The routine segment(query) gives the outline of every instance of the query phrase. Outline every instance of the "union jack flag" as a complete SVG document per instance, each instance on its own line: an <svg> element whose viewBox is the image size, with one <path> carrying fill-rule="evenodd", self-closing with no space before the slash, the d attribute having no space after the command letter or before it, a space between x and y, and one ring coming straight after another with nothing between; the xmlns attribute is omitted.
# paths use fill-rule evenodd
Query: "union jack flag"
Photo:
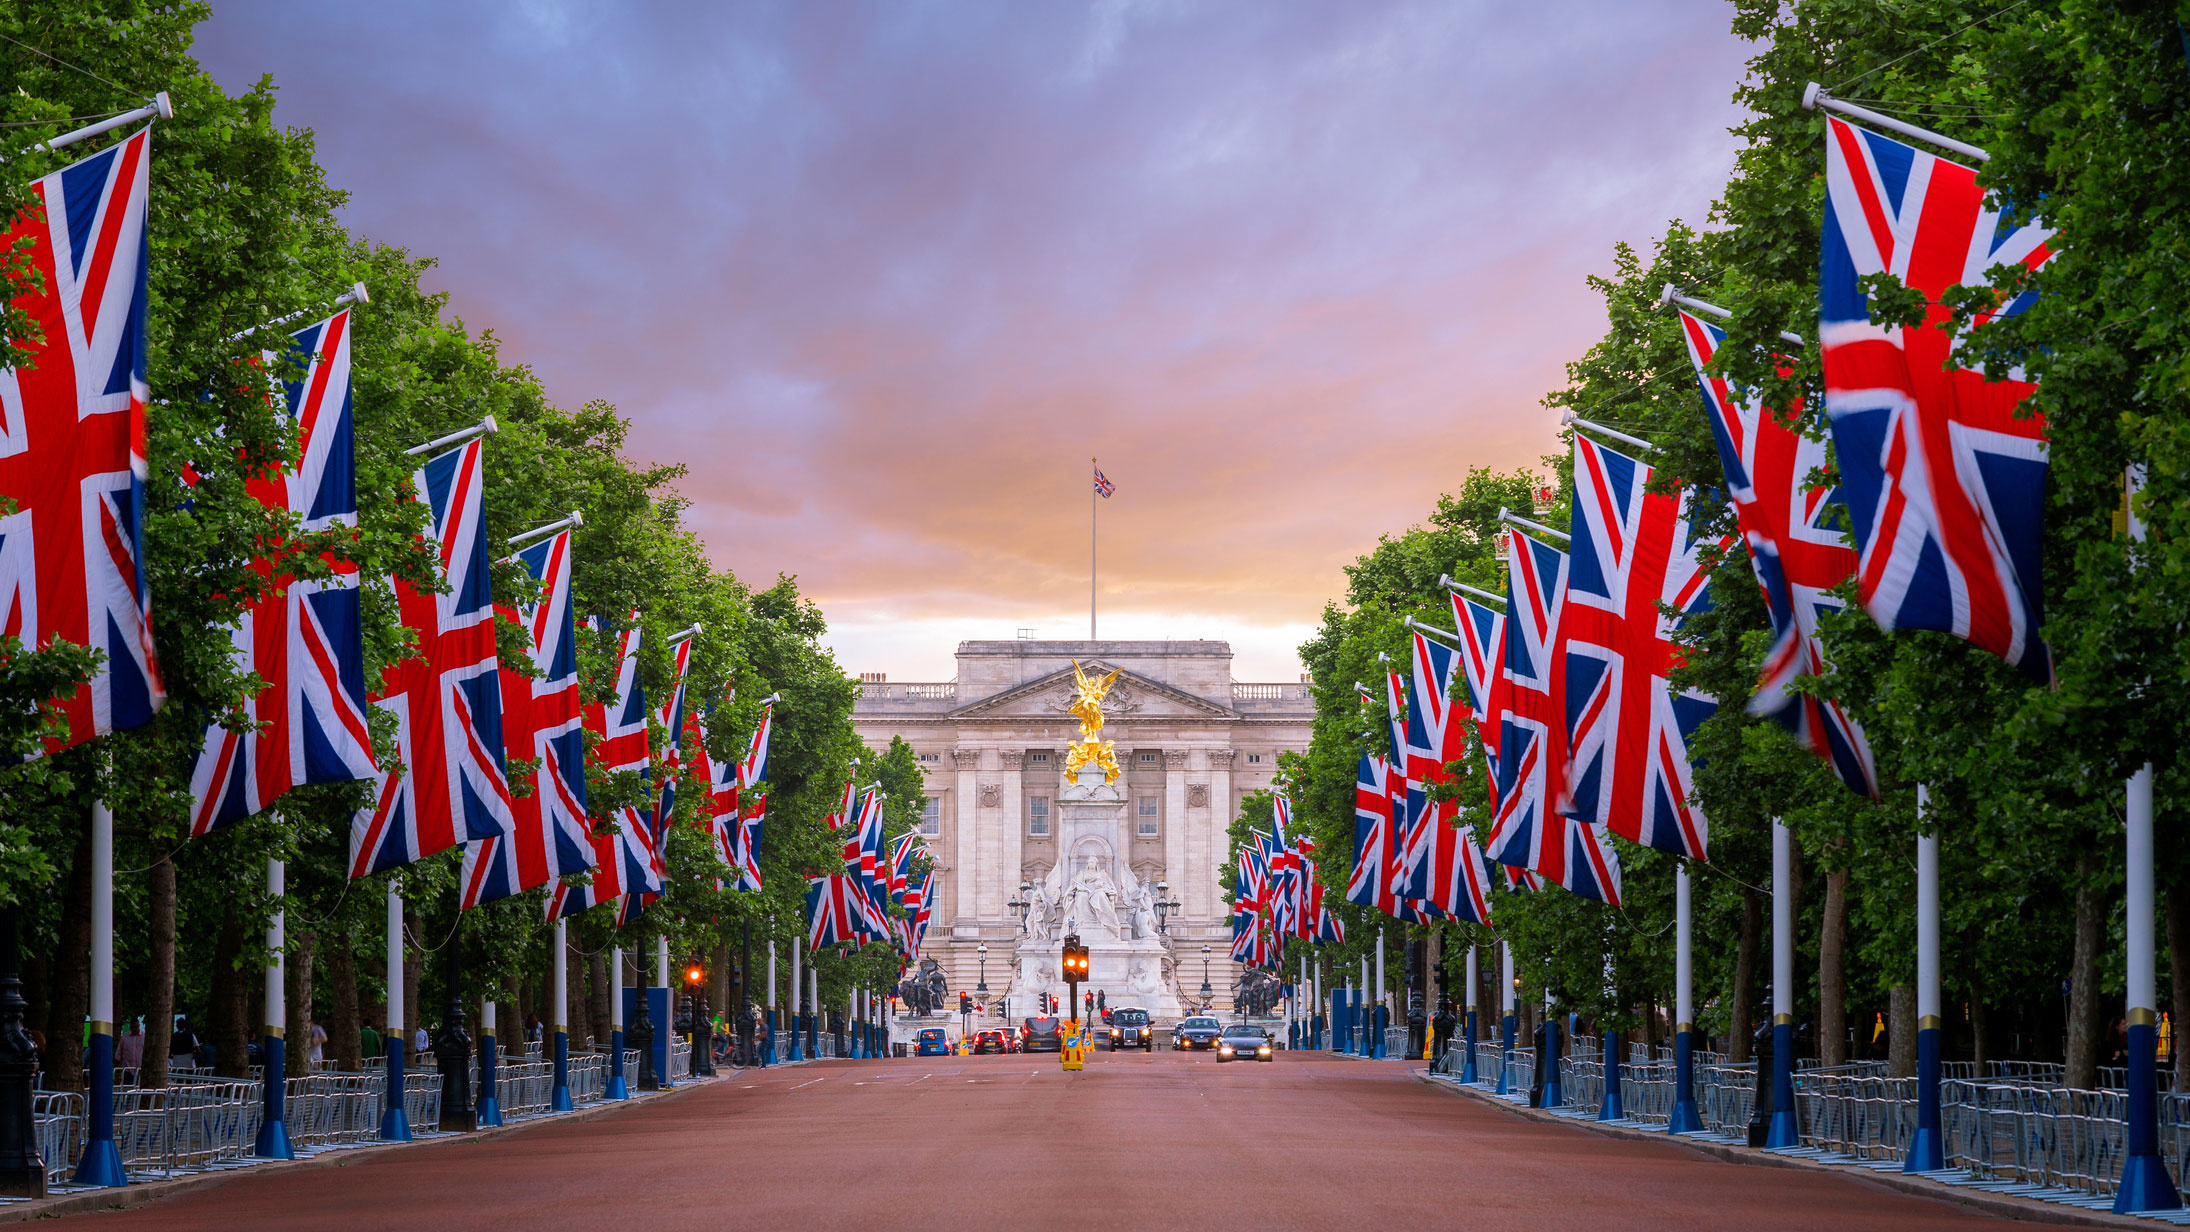
<svg viewBox="0 0 2190 1232"><path fill-rule="evenodd" d="M923 872L912 876L907 884L903 900L908 916L903 925L903 934L906 944L905 952L908 962L918 959L932 911L932 901L929 891L933 874Z"/></svg>
<svg viewBox="0 0 2190 1232"><path fill-rule="evenodd" d="M2049 658L2037 635L2041 622L2040 556L2048 450L2044 417L2017 413L2033 386L2018 369L1998 376L1959 363L1942 296L1950 287L1982 285L1996 266L2042 267L2050 258L2052 229L2034 220L2017 224L1987 201L1972 169L1828 116L1825 207L1819 288L1825 404L1859 556L1858 587L1861 603L1883 629L1930 628L1962 637L2043 678ZM1906 331L1873 323L1858 279L1876 273L1893 274L1931 303L1924 324ZM2036 297L2028 291L1976 323L2022 313Z"/></svg>
<svg viewBox="0 0 2190 1232"><path fill-rule="evenodd" d="M1567 585L1568 555L1527 535L1516 534L1508 557L1507 619L1502 678L1507 690L1499 742L1499 808L1486 848L1491 860L1536 871L1582 896L1616 904L1620 900L1617 855L1602 839L1601 826L1572 820L1560 811L1570 797L1565 780L1563 671L1559 665L1560 624Z"/></svg>
<svg viewBox="0 0 2190 1232"><path fill-rule="evenodd" d="M3 243L36 273L44 290L17 297L43 340L10 339L29 351L29 362L0 372L0 490L14 507L0 514L0 638L43 649L60 639L104 652L93 679L51 707L67 722L67 736L45 742L48 753L148 722L166 698L152 635L148 585L142 568L146 405L147 203L150 160L148 126L109 148L32 183L33 206L9 228Z"/></svg>
<svg viewBox="0 0 2190 1232"><path fill-rule="evenodd" d="M263 810L294 785L374 778L376 773L367 721L357 568L354 562L327 557L337 576L326 582L300 580L283 573L272 590L248 607L230 640L238 668L268 682L247 705L254 732L209 723L192 774L191 834L198 837ZM294 335L291 352L303 367L303 379L285 384L283 406L299 440L295 467L270 468L245 486L263 505L293 513L309 533L356 525L350 372L350 319L347 310ZM277 564L262 558L255 567L271 579Z"/></svg>
<svg viewBox="0 0 2190 1232"><path fill-rule="evenodd" d="M1857 555L1832 523L1833 490L1809 487L1808 476L1823 473L1828 460L1825 442L1805 435L1795 423L1800 407L1788 419L1766 411L1752 391L1739 390L1707 369L1725 336L1720 329L1684 312L1680 318L1737 520L1766 603L1775 635L1747 711L1776 720L1830 765L1845 785L1874 799L1880 794L1875 766L1864 730L1835 702L1817 698L1794 688L1797 677L1825 675L1831 668L1818 633L1820 616L1846 606L1832 591L1856 570Z"/></svg>
<svg viewBox="0 0 2190 1232"><path fill-rule="evenodd" d="M464 906L468 908L541 886L593 867L595 858L587 814L582 705L570 595L571 533L564 530L515 554L539 588L539 601L521 612L497 609L527 631L535 678L505 667L501 670L506 755L534 762L531 794L514 798L515 827L511 835L466 843L462 878Z"/></svg>
<svg viewBox="0 0 2190 1232"><path fill-rule="evenodd" d="M621 898L626 909L647 892L659 893L662 884L655 875L650 828L635 806L612 809L591 836L595 866L589 885L559 885L550 896L549 919L571 915ZM638 663L643 637L638 611L632 611L618 639L619 661L615 698L607 703L585 703L583 710L583 728L594 735L593 755L601 769L610 772L634 772L649 781L651 754L647 720L648 711ZM592 621L596 634L605 634L604 623L597 617Z"/></svg>
<svg viewBox="0 0 2190 1232"><path fill-rule="evenodd" d="M686 699L692 652L697 635L687 635L672 643L673 665L671 693L659 716L668 742L663 754L663 781L651 821L656 876L666 878L665 858L668 828L672 819L677 788L686 768L685 749L688 737L697 737L698 733L688 722Z"/></svg>
<svg viewBox="0 0 2190 1232"><path fill-rule="evenodd" d="M1487 760L1486 791L1493 818L1498 813L1498 732L1503 720L1504 692L1500 672L1504 652L1505 614L1473 599L1454 593L1450 597L1457 631L1461 634L1461 678L1466 688L1476 734Z"/></svg>
<svg viewBox="0 0 2190 1232"><path fill-rule="evenodd" d="M845 874L860 890L861 928L869 938L887 941L892 937L886 905L888 901L888 873L882 848L884 839L883 793L877 788L871 788L860 795L850 837L844 846Z"/></svg>
<svg viewBox="0 0 2190 1232"><path fill-rule="evenodd" d="M417 495L427 505L435 574L448 585L447 593L421 593L401 579L395 583L401 619L417 636L417 654L386 669L374 704L396 719L398 757L380 770L375 797L353 817L349 875L355 879L419 860L469 840L494 838L513 833L515 809L505 770L500 672L496 654L487 542L482 524L483 440L476 438L428 460L413 476Z"/></svg>
<svg viewBox="0 0 2190 1232"><path fill-rule="evenodd" d="M1390 811L1389 768L1386 760L1364 753L1358 761L1355 812L1354 864L1346 892L1346 900L1395 915L1398 906L1394 888L1398 880L1395 835Z"/></svg>
<svg viewBox="0 0 2190 1232"><path fill-rule="evenodd" d="M857 944L864 936L863 902L866 894L847 875L808 877L808 889L805 896L810 951L817 951L826 946Z"/></svg>
<svg viewBox="0 0 2190 1232"><path fill-rule="evenodd" d="M1461 831L1455 828L1458 801L1449 799L1432 803L1429 787L1451 781L1445 765L1465 757L1466 707L1456 707L1450 693L1461 655L1453 649L1416 632L1412 639L1412 677L1406 727L1408 842L1404 863L1405 895L1420 900L1430 915L1446 913L1448 901L1466 910L1466 897L1454 900L1450 892L1469 880L1462 854Z"/></svg>
<svg viewBox="0 0 2190 1232"><path fill-rule="evenodd" d="M1114 493L1114 485L1103 474L1098 466L1093 470L1094 484L1094 489L1097 494L1106 499Z"/></svg>
<svg viewBox="0 0 2190 1232"><path fill-rule="evenodd" d="M738 785L749 791L767 778L769 749L772 732L772 701L763 704L761 718L750 742L747 756L738 767Z"/></svg>
<svg viewBox="0 0 2190 1232"><path fill-rule="evenodd" d="M1651 491L1652 468L1577 433L1574 438L1575 497L1568 590L1561 625L1573 799L1568 816L1609 825L1616 834L1675 854L1704 858L1707 821L1688 799L1687 736L1715 710L1715 700L1691 690L1673 691L1668 678L1683 656L1671 639L1678 623L1662 615L1666 606L1688 615L1709 608L1699 542L1686 515L1687 495Z"/></svg>

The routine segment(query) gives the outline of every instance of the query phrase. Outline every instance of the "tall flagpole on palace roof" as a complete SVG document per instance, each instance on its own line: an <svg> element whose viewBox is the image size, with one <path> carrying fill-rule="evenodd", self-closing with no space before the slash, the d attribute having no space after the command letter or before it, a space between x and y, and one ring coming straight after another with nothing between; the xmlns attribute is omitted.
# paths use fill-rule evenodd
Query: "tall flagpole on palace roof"
<svg viewBox="0 0 2190 1232"><path fill-rule="evenodd" d="M1089 491L1091 512L1090 533L1090 642L1097 640L1096 597L1097 593L1097 486L1091 475ZM1099 475L1099 461L1091 455L1091 469Z"/></svg>

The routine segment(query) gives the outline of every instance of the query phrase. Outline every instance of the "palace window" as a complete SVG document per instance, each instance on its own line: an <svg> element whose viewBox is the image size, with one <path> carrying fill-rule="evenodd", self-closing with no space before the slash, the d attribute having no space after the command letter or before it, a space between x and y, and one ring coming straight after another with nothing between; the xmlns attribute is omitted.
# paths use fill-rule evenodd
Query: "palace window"
<svg viewBox="0 0 2190 1232"><path fill-rule="evenodd" d="M920 753L916 755L918 763L936 763L940 761L940 753L927 752L929 753Z"/></svg>
<svg viewBox="0 0 2190 1232"><path fill-rule="evenodd" d="M939 798L935 796L927 796L924 801L922 813L919 824L919 832L925 837L937 837L940 833L940 821Z"/></svg>
<svg viewBox="0 0 2190 1232"><path fill-rule="evenodd" d="M1028 802L1028 833L1031 838L1046 838L1050 836L1050 799L1046 796L1030 796Z"/></svg>
<svg viewBox="0 0 2190 1232"><path fill-rule="evenodd" d="M1159 754L1155 752L1140 752L1138 755L1138 760L1140 764L1149 765L1155 764L1159 758Z"/></svg>
<svg viewBox="0 0 2190 1232"><path fill-rule="evenodd" d="M1158 833L1159 805L1158 797L1151 795L1144 795L1137 798L1137 836L1147 838L1157 837Z"/></svg>
<svg viewBox="0 0 2190 1232"><path fill-rule="evenodd" d="M1258 764L1262 763L1264 759L1262 754L1258 753L1249 753L1246 759L1249 764Z"/></svg>
<svg viewBox="0 0 2190 1232"><path fill-rule="evenodd" d="M1046 751L1030 751L1027 755L1027 762L1036 764L1047 763L1050 759L1050 754Z"/></svg>

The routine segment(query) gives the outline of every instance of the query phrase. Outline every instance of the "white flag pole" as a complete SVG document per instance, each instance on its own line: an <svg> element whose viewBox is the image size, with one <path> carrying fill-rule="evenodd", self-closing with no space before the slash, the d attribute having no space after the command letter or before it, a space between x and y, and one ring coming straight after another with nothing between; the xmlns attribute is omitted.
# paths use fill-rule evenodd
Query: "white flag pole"
<svg viewBox="0 0 2190 1232"><path fill-rule="evenodd" d="M408 1141L412 1139L405 1100L405 1054L410 1042L405 1032L403 901L391 879L385 898L385 968L387 975L386 1012L386 1031L383 1038L384 1066L384 1099L379 1138L385 1141Z"/></svg>

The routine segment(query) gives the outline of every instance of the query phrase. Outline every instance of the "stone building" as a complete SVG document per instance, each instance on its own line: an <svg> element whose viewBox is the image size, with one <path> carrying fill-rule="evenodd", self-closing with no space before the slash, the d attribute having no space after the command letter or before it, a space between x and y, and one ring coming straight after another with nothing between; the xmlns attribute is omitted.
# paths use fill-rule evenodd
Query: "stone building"
<svg viewBox="0 0 2190 1232"><path fill-rule="evenodd" d="M1313 709L1305 684L1234 682L1231 648L1223 641L965 641L958 646L956 681L906 684L865 676L853 723L865 744L879 751L900 735L913 747L926 774L923 828L938 865L938 892L924 953L942 964L951 992L976 990L984 975L979 946L987 945L986 982L992 997L1001 997L1013 978L1013 954L1025 928L1021 913L1010 906L1023 882L1039 884L1061 857L1077 862L1084 853L1058 851L1065 751L1079 736L1071 701L1074 659L1091 670L1121 671L1105 702L1104 737L1113 742L1122 773L1114 787L1124 803L1118 851L1102 853L1117 885L1162 882L1180 906L1164 923L1178 984L1190 998L1202 984L1202 946L1210 947L1209 979L1218 1008L1228 1007L1237 969L1228 959L1230 930L1219 879L1227 853L1226 830L1245 794L1270 785L1280 751L1307 749Z"/></svg>

